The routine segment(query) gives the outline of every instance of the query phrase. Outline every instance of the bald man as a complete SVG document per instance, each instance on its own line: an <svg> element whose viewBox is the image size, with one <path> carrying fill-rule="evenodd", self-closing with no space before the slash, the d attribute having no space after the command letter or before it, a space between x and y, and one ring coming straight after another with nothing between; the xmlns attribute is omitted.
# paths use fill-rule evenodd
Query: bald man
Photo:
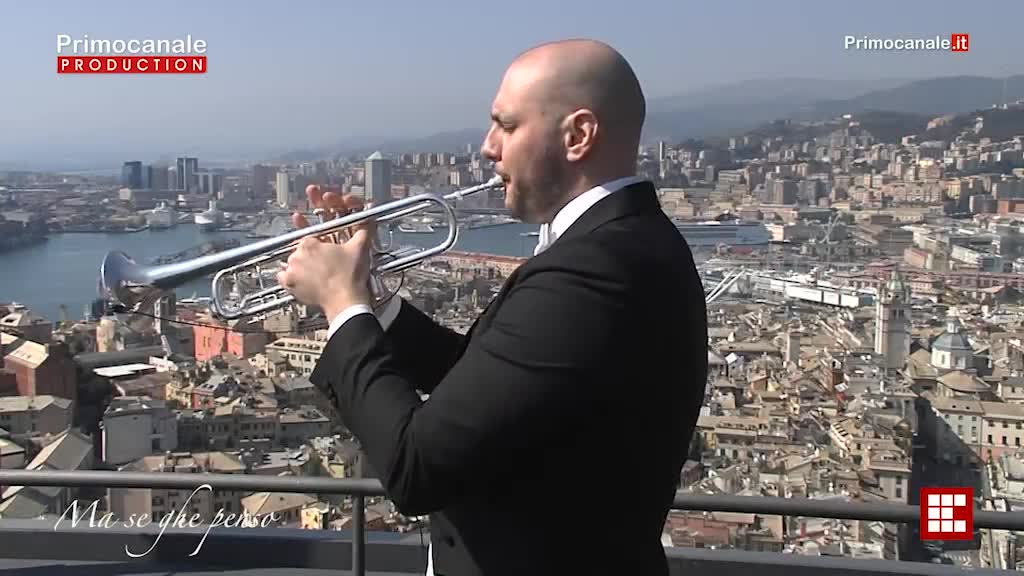
<svg viewBox="0 0 1024 576"><path fill-rule="evenodd" d="M367 290L370 244L365 228L341 245L307 241L290 259L279 279L298 299L321 307L331 320L329 341L310 380L330 397L345 425L354 433L398 510L407 516L430 515L429 573L450 576L605 574L666 575L668 571L661 537L704 395L707 368L705 296L689 248L660 207L653 184L636 177L637 151L645 113L644 95L628 62L608 45L586 39L544 44L520 55L507 70L493 103L491 126L481 149L506 183L506 206L522 221L541 225L541 239L534 256L514 272L465 336L443 327L398 297L376 311Z"/></svg>

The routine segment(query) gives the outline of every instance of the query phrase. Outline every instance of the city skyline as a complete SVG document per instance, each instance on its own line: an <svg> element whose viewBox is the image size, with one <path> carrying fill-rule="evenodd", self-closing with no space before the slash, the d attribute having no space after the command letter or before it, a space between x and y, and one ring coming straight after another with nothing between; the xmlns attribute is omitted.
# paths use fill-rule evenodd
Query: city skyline
<svg viewBox="0 0 1024 576"><path fill-rule="evenodd" d="M679 571L694 565L687 555L755 568L802 569L856 570L869 561L878 573L899 574L935 563L974 568L1015 568L1024 548L1013 536L1010 512L997 515L1007 524L968 525L963 509L1016 512L1024 495L1018 472L1024 465L1024 108L1024 77L1008 84L929 82L817 107L834 120L778 122L722 140L660 142L639 157L635 174L652 185L661 215L686 243L704 289L708 375L686 384L703 393L697 425L659 539ZM385 488L350 508L321 493L318 482L376 478L358 434L327 395L317 394L311 375L330 352L329 314L314 306L295 306L230 321L231 310L277 275L269 262L212 283L208 274L274 249L261 240L290 233L293 212L311 209L301 192L311 182L380 202L485 182L491 168L476 155L447 152L424 144L418 152L370 154L364 158L216 169L205 154L182 151L161 167L141 153L123 156L117 177L0 171L0 259L11 273L0 277L0 484L0 534L25 535L23 548L56 566L105 551L120 555L121 543L49 551L36 545L38 531L69 539L71 528L54 520L70 501L100 498L101 512L127 529L104 538L145 538L130 521L148 514L157 523L187 508L212 530L222 512L263 513L276 528L304 528L303 543L352 545L334 531L364 526L369 571L386 553L408 561L397 573L421 573L437 524L402 507L403 499ZM539 226L512 218L500 194L476 194L457 203L458 237L451 249L403 273L399 295L407 306L449 332L488 340L480 315L495 309L544 236ZM447 211L410 214L380 238L391 252L433 247L452 231ZM231 563L266 567L303 563L257 556L267 540L294 551L288 529L247 540L231 535ZM221 496L200 495L183 503L163 475L171 470L204 473ZM72 486L43 491L22 472L86 474L103 491L86 492ZM965 494L952 521L932 524L931 491L941 486ZM540 437L530 448L540 464L509 462L519 474L545 474L557 446ZM700 115L743 113L744 101L706 92ZM149 490L135 498L109 475L114 471L141 473ZM496 531L522 526L497 513L484 520ZM907 112L949 107L970 113L921 117ZM725 514L699 502L750 502ZM154 274L125 274L124 254ZM611 306L644 306L642 294L615 300ZM613 456L630 447L599 443L594 444ZM771 551L786 559L770 566L760 560ZM268 498L270 478L286 493ZM967 539L973 542L947 546L933 539ZM809 508L840 519L807 518ZM780 81L776 98L797 86ZM538 317L557 331L567 323ZM644 250L663 252L660 238ZM880 101L887 111L862 109ZM515 341L495 353L514 353Z"/></svg>
<svg viewBox="0 0 1024 576"><path fill-rule="evenodd" d="M386 14L366 6L338 6L318 2L290 5L285 14L295 14L294 26L281 27L282 10L238 3L180 4L173 11L123 2L88 8L70 3L46 12L28 4L11 8L12 20L20 23L0 40L0 62L9 79L0 120L9 129L0 135L0 168L116 168L122 159L198 156L217 161L263 158L295 149L324 147L343 142L407 138L486 126L490 102L505 67L521 50L544 41L583 35L610 42L632 61L651 100L759 78L819 78L825 80L911 79L966 74L999 77L1022 72L1008 47L1013 34L1011 10L1002 9L1003 19L981 11L949 17L951 11L930 3L928 12L903 4L887 5L883 19L874 11L844 13L831 7L808 10L796 2L734 7L656 2L624 5L569 2L554 8L527 0L494 12L461 1L439 8L409 4ZM195 76L64 76L55 73L53 62L57 34L96 38L179 38L188 34L208 42L209 73ZM972 34L970 53L851 52L843 48L844 37L930 37L961 32ZM221 26L243 12L247 26Z"/></svg>

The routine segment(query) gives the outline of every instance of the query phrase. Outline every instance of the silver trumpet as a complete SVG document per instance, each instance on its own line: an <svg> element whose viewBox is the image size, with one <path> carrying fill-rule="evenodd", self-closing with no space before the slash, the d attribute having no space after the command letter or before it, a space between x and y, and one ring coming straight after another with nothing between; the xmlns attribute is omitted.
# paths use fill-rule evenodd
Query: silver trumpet
<svg viewBox="0 0 1024 576"><path fill-rule="evenodd" d="M451 249L458 239L458 221L453 204L460 199L483 191L503 189L505 184L500 176L496 176L486 183L444 195L422 194L394 201L308 226L276 237L186 261L154 266L140 265L123 252L115 251L108 253L101 264L99 285L100 297L129 311L137 311L149 306L167 292L185 283L214 274L212 282L212 312L222 319L233 319L262 313L287 305L295 300L285 287L267 281L268 276L275 278L283 263L304 238L315 237L336 241L346 229L372 219L378 224L383 224L435 206L439 207L447 220L448 234L444 241L430 248L410 247L392 251L382 250L375 240L371 284L377 305L399 288L389 291L383 278L420 264L423 260Z"/></svg>

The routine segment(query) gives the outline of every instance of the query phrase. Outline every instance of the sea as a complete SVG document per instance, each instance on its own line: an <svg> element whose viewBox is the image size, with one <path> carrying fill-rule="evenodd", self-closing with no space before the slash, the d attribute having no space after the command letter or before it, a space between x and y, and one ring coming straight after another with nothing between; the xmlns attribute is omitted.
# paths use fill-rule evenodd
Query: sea
<svg viewBox="0 0 1024 576"><path fill-rule="evenodd" d="M248 238L240 231L201 231L193 223L183 223L168 229L150 229L133 233L73 233L51 234L45 242L0 253L0 302L16 302L53 321L61 320L61 305L65 307L69 319L83 319L91 304L98 296L99 269L105 255L111 251L122 251L137 262L143 263L152 258L177 253L216 239L236 238L240 243L247 244L261 240ZM454 250L509 256L532 256L538 238L527 234L539 230L537 225L514 223L488 227L460 230ZM448 234L446 229L432 233L396 233L393 241L399 245L429 247L442 242ZM201 279L184 284L174 291L179 298L210 296L211 279Z"/></svg>

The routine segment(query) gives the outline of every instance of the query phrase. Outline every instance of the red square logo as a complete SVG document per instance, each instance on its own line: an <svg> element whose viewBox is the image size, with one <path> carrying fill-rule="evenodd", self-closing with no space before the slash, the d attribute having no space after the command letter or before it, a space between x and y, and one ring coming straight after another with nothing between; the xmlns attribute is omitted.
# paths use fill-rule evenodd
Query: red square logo
<svg viewBox="0 0 1024 576"><path fill-rule="evenodd" d="M970 487L930 487L921 489L920 500L920 540L973 540L974 489Z"/></svg>
<svg viewBox="0 0 1024 576"><path fill-rule="evenodd" d="M965 52L969 50L969 34L951 34L951 51Z"/></svg>

